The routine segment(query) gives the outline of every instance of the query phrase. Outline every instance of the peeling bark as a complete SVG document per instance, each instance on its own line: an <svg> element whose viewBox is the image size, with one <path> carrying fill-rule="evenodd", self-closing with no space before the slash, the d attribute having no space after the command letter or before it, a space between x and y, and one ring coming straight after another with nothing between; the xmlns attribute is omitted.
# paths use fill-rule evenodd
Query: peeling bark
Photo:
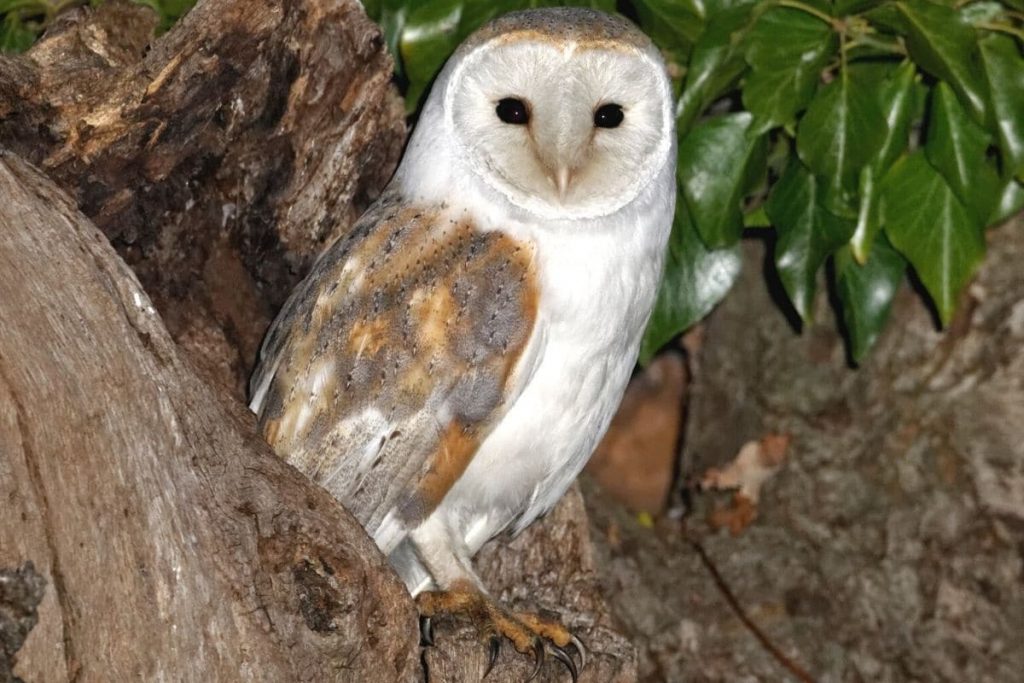
<svg viewBox="0 0 1024 683"><path fill-rule="evenodd" d="M94 11L83 8L64 15L24 57L0 56L0 144L40 167L73 197L139 276L176 341L193 353L209 373L241 397L262 335L273 314L325 243L345 231L390 178L406 134L402 104L391 83L392 62L379 31L355 0L203 0L168 33L154 41L155 15L145 7L121 1L107 2Z"/></svg>

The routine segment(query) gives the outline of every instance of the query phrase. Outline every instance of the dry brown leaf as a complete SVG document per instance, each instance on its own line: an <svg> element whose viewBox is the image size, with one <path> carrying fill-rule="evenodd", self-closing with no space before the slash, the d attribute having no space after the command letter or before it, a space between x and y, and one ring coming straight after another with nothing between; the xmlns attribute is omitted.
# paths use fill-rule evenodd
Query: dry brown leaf
<svg viewBox="0 0 1024 683"><path fill-rule="evenodd" d="M755 502L751 500L741 492L736 492L728 506L717 503L708 518L709 525L716 530L726 527L733 536L737 536L757 518L757 507Z"/></svg>
<svg viewBox="0 0 1024 683"><path fill-rule="evenodd" d="M761 486L777 472L787 455L791 437L785 434L769 434L756 441L750 441L743 445L734 459L723 469L709 468L700 482L703 489L713 490L738 489L740 493L755 507L759 499Z"/></svg>

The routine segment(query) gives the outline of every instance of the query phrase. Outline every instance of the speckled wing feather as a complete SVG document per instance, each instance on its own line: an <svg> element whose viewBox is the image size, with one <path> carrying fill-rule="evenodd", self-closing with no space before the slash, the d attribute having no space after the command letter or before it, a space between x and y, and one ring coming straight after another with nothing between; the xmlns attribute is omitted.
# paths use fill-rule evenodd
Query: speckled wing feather
<svg viewBox="0 0 1024 683"><path fill-rule="evenodd" d="M538 295L532 248L499 231L481 232L470 221L444 206L410 208L394 193L381 198L346 237L331 245L287 302L268 335L251 383L253 407L265 436L278 453L331 491L387 550L401 539L377 534L383 520L411 529L435 508L466 467L485 435L512 401L525 380L520 362L534 329Z"/></svg>

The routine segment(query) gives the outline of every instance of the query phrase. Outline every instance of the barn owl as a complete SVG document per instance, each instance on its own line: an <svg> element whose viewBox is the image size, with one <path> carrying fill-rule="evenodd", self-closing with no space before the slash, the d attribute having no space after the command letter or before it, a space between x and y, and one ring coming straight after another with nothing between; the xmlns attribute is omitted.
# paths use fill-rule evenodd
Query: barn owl
<svg viewBox="0 0 1024 683"><path fill-rule="evenodd" d="M650 40L626 20L590 10L558 8L509 13L480 29L460 46L437 78L394 178L349 233L328 247L282 309L265 340L251 383L251 405L265 437L278 453L328 490L360 521L404 581L425 618L456 612L473 618L491 644L492 660L503 637L541 662L545 652L563 662L576 678L576 666L566 649L579 644L561 623L532 614L512 613L490 597L470 562L482 544L504 531L517 533L552 507L577 476L610 422L634 365L641 337L654 304L675 203L675 141L671 87L663 61Z"/></svg>

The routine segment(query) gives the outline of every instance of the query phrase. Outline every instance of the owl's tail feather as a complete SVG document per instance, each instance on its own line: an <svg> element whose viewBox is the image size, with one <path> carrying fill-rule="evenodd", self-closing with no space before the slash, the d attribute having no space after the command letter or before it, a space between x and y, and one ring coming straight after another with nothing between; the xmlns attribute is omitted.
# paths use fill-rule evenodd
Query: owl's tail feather
<svg viewBox="0 0 1024 683"><path fill-rule="evenodd" d="M411 541L407 537L395 547L388 556L389 562L406 586L411 595L415 596L427 589L434 587L433 579L417 555Z"/></svg>

